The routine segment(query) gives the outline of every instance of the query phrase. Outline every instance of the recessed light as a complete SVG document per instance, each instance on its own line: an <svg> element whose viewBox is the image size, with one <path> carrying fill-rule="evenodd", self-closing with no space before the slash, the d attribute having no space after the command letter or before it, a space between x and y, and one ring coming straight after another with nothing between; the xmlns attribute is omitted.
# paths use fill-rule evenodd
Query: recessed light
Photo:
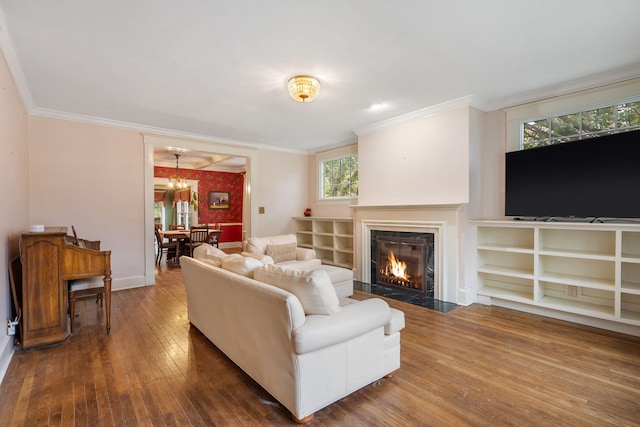
<svg viewBox="0 0 640 427"><path fill-rule="evenodd" d="M384 108L384 104L380 103L373 103L375 104L371 104L369 108L372 111L376 111L381 110Z"/></svg>

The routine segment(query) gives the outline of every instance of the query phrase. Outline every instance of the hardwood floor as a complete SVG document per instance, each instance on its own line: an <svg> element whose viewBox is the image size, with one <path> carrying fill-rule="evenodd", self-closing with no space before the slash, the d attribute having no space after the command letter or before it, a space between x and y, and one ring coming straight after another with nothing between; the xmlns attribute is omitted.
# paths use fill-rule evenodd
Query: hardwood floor
<svg viewBox="0 0 640 427"><path fill-rule="evenodd" d="M640 426L640 338L623 335L495 307L476 305L461 307L445 314L388 299L389 304L405 312L406 326L402 333L402 366L395 377L374 383L316 413L310 426L487 426L512 425L541 426ZM73 336L59 346L15 354L0 389L0 426L134 425L173 426L197 425L242 426L294 425L287 411L231 362L196 329L189 326L185 296L179 268L163 265L158 272L156 286L114 292L111 333L105 336L103 315L91 298L77 303L80 313ZM369 294L357 293L358 299L369 298Z"/></svg>

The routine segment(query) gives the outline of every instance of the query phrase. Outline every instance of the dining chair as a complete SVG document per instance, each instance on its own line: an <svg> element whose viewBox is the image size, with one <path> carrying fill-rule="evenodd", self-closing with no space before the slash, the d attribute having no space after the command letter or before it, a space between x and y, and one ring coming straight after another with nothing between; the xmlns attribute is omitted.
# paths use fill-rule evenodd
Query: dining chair
<svg viewBox="0 0 640 427"><path fill-rule="evenodd" d="M189 240L187 243L189 250L189 255L193 257L193 249L201 245L209 242L209 231L208 227L201 226L203 227L191 227L189 234Z"/></svg>
<svg viewBox="0 0 640 427"><path fill-rule="evenodd" d="M222 233L222 229L218 228L214 228L216 229L209 230L209 234L208 243L213 246L219 247L219 243L220 237Z"/></svg>
<svg viewBox="0 0 640 427"><path fill-rule="evenodd" d="M163 251L166 253L167 262L171 255L173 255L173 258L177 257L179 248L179 241L164 241L164 240L158 228L155 229L155 234L157 249L156 264L160 265Z"/></svg>

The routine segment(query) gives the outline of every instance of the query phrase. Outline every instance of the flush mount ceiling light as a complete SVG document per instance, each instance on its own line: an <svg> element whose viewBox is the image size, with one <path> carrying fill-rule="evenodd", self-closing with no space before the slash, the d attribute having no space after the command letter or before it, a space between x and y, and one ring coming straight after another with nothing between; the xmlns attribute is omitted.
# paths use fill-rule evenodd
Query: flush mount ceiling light
<svg viewBox="0 0 640 427"><path fill-rule="evenodd" d="M294 76L289 79L287 84L289 93L293 99L299 102L309 102L316 98L320 89L320 84L319 80L310 76L300 75L298 76Z"/></svg>

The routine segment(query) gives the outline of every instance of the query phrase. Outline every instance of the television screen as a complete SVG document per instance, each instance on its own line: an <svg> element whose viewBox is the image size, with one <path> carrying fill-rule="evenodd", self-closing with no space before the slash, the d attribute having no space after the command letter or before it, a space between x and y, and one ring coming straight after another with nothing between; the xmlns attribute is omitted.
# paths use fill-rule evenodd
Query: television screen
<svg viewBox="0 0 640 427"><path fill-rule="evenodd" d="M506 153L505 164L505 216L540 217L621 218L640 218L640 130L621 133L543 147Z"/></svg>

